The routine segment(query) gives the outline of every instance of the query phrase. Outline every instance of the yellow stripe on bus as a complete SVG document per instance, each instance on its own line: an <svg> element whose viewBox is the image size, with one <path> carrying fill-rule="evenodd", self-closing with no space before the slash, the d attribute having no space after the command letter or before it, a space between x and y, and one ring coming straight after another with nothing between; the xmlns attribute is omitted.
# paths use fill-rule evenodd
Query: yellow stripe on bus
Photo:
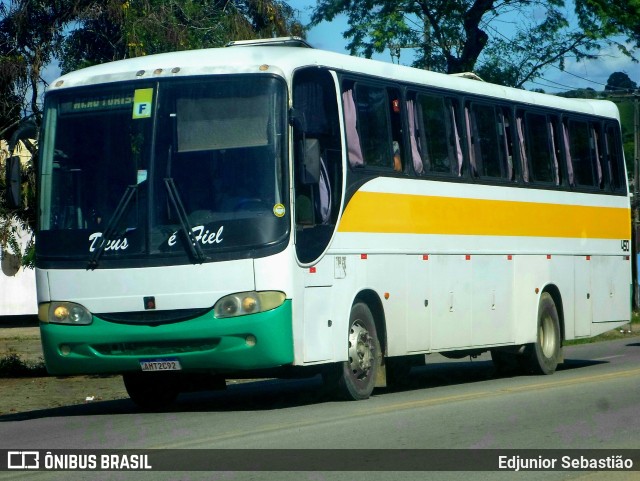
<svg viewBox="0 0 640 481"><path fill-rule="evenodd" d="M510 201L411 195L360 191L353 196L345 210L338 231L356 233L389 233L539 237L609 239L631 239L630 210L626 208L601 207Z"/></svg>

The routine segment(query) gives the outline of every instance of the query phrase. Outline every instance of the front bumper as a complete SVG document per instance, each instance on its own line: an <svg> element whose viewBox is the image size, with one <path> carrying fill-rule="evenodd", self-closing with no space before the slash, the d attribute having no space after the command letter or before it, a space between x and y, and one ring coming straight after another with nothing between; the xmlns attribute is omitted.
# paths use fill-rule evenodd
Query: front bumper
<svg viewBox="0 0 640 481"><path fill-rule="evenodd" d="M41 337L46 367L49 373L56 375L101 374L114 374L141 370L140 359L177 358L180 362L183 372L218 372L272 368L293 363L292 309L290 300L286 300L284 304L275 309L261 313L224 319L215 319L212 310L199 317L185 321L152 326L148 325L114 323L93 316L92 324L83 326L41 323Z"/></svg>

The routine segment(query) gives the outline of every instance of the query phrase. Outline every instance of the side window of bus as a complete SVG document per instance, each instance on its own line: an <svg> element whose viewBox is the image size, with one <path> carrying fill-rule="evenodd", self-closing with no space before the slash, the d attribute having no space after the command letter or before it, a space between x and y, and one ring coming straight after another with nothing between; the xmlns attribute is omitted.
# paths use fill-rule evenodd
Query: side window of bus
<svg viewBox="0 0 640 481"><path fill-rule="evenodd" d="M409 122L409 136L411 147L411 154L414 171L419 175L427 175L431 174L460 176L463 159L459 134L460 130L456 120L456 115L452 100L439 95L423 94L415 94L411 93L406 103Z"/></svg>
<svg viewBox="0 0 640 481"><path fill-rule="evenodd" d="M599 183L598 176L596 169L597 162L595 156L595 141L592 135L592 130L590 124L586 121L570 119L565 119L564 124L565 146L567 150L567 166L569 173L569 179L571 184L578 187L595 188Z"/></svg>
<svg viewBox="0 0 640 481"><path fill-rule="evenodd" d="M591 157L595 164L595 181L596 185L599 189L603 190L605 186L605 175L603 169L604 150L603 145L604 136L602 132L602 126L600 122L590 122L590 141Z"/></svg>
<svg viewBox="0 0 640 481"><path fill-rule="evenodd" d="M523 170L525 181L537 183L547 183L559 185L559 168L557 152L555 144L554 127L554 122L547 115L529 112L518 114L518 118L524 118L524 137L525 149L523 159Z"/></svg>
<svg viewBox="0 0 640 481"><path fill-rule="evenodd" d="M390 123L392 140L393 158L393 169L397 172L404 172L405 168L405 158L403 133L402 108L403 103L401 99L401 95L399 90L394 88L387 88L387 92L390 109Z"/></svg>
<svg viewBox="0 0 640 481"><path fill-rule="evenodd" d="M561 120L558 116L550 115L546 117L549 125L552 161L556 177L555 178L555 184L559 186L565 184L565 172L562 167L563 163L564 155L562 148L562 124Z"/></svg>
<svg viewBox="0 0 640 481"><path fill-rule="evenodd" d="M509 118L501 107L482 103L472 103L465 108L465 118L469 135L468 140L469 155L472 172L475 176L483 178L498 178L506 180L513 180L513 169L509 162L509 142L508 122Z"/></svg>
<svg viewBox="0 0 640 481"><path fill-rule="evenodd" d="M402 145L401 139L392 139L391 132L392 131L390 106L394 99L391 99L387 88L362 84L355 84L355 102L357 118L357 130L364 166L371 167L393 168L398 166L393 157ZM398 143L394 147L394 141Z"/></svg>
<svg viewBox="0 0 640 481"><path fill-rule="evenodd" d="M607 123L605 127L604 146L604 163L608 174L611 190L618 192L622 192L626 193L625 177L624 172L624 163L619 149L620 141L620 135L619 130L616 124Z"/></svg>

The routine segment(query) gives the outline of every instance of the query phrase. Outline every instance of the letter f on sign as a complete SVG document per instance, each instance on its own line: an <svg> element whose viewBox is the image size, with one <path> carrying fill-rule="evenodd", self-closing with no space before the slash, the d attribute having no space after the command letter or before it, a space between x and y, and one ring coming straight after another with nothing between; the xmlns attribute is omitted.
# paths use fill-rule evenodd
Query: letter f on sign
<svg viewBox="0 0 640 481"><path fill-rule="evenodd" d="M134 101L132 118L135 119L149 118L152 114L152 109L153 91L152 87L147 89L136 89L134 93Z"/></svg>

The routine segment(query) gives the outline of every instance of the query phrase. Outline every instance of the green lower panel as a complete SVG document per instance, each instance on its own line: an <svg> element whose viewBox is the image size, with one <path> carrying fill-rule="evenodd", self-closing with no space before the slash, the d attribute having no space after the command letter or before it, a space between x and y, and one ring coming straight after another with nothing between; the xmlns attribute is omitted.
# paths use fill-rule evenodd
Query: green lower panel
<svg viewBox="0 0 640 481"><path fill-rule="evenodd" d="M250 370L282 366L293 362L293 346L291 301L287 300L281 307L257 314L225 319L215 319L212 312L197 318L181 322L153 326L113 323L94 316L92 325L79 326L41 323L41 335L46 366L50 374L61 375L116 373L141 370L140 359L147 359L173 357L179 360L184 371L237 370Z"/></svg>

